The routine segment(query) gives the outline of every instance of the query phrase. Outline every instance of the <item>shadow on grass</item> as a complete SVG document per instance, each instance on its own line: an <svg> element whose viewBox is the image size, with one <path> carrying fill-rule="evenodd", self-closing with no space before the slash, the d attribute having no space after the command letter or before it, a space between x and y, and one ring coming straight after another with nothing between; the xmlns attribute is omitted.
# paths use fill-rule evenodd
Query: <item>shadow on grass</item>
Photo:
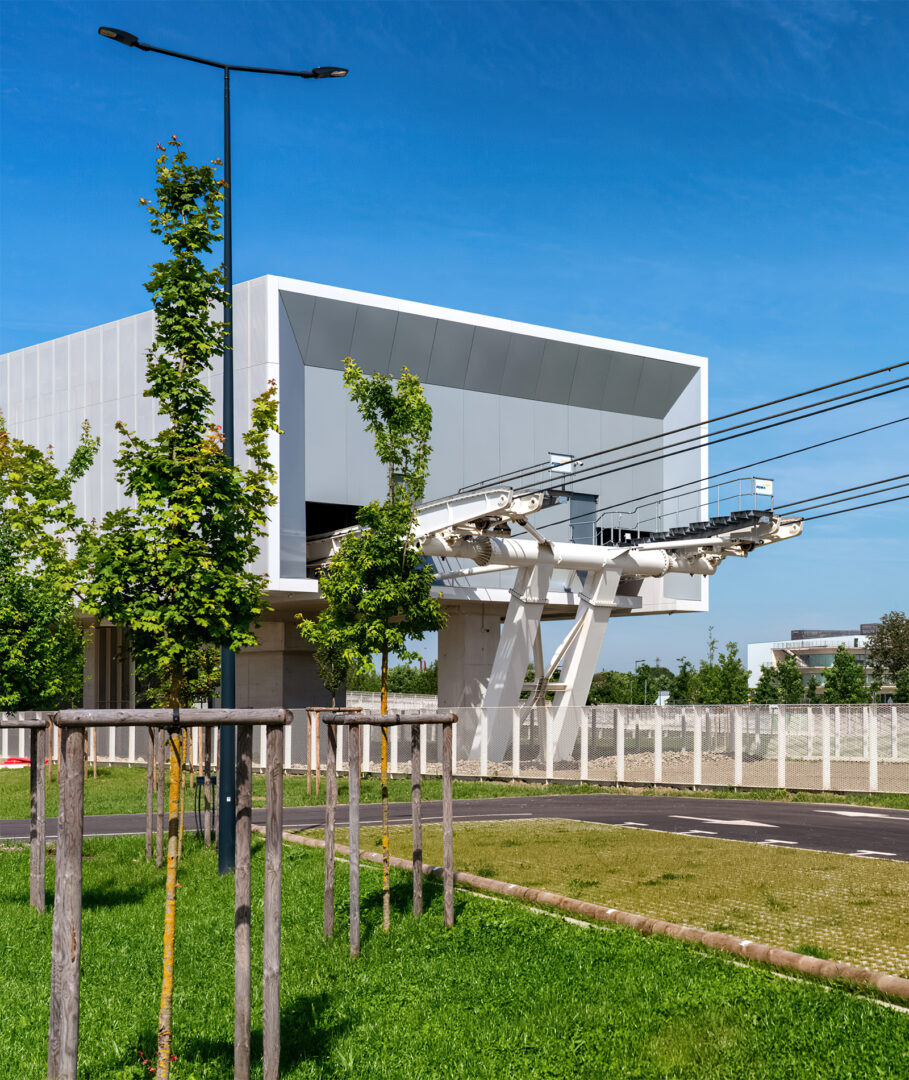
<svg viewBox="0 0 909 1080"><path fill-rule="evenodd" d="M148 894L152 892L164 892L160 883L151 882L143 885L137 884L118 888L107 884L103 885L92 886L83 890L82 899L82 910L110 908L126 904L139 904L143 902ZM48 894L48 906L53 904L53 893Z"/></svg>
<svg viewBox="0 0 909 1080"><path fill-rule="evenodd" d="M328 1065L328 1058L333 1044L350 1025L350 1021L327 1020L330 1003L329 994L321 993L314 995L300 995L291 1002L283 1005L281 1013L281 1073L289 1072L302 1061L311 1060L319 1063L319 1075L327 1080L336 1074ZM225 1077L233 1074L234 1044L233 1039L197 1037L182 1038L175 1032L174 1049L178 1058L186 1062L203 1062L207 1065L218 1063L223 1067ZM250 1056L253 1073L263 1054L263 1036L261 1027L254 1026L251 1031ZM142 1044L146 1056L153 1056L154 1039L144 1038Z"/></svg>
<svg viewBox="0 0 909 1080"><path fill-rule="evenodd" d="M380 886L364 894L361 899L361 910L364 915L375 913L375 917L365 919L361 925L361 940L364 944L376 933L381 931L382 891ZM390 883L390 905L393 914L411 915L413 908L413 891L411 880ZM424 916L436 908L440 915L444 904L444 890L442 882L424 878L423 887L423 910ZM456 893L454 899L454 910L456 923L466 901L465 898Z"/></svg>

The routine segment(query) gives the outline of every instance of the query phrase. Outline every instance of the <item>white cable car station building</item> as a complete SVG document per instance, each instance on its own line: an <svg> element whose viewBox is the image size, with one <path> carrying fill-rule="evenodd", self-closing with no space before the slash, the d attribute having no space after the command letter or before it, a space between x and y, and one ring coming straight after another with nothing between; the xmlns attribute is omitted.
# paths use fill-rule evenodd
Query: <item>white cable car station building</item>
<svg viewBox="0 0 909 1080"><path fill-rule="evenodd" d="M342 383L343 360L350 354L367 372L408 369L421 378L434 418L427 505L418 522L426 556L435 560L448 624L439 635L439 702L444 705L518 705L527 663L562 674L543 688L554 702L584 704L609 617L707 610L708 578L722 558L799 531L766 513L707 521L707 448L695 437L684 452L660 458L664 432L706 420L707 360L702 357L268 275L234 287L236 432L247 429L252 399L273 379L279 385L281 436L273 435L271 451L278 468L278 498L255 570L268 574L271 607L258 633L260 645L237 656L237 705L298 707L328 703L308 644L300 638L292 616L320 610L316 568L331 552L330 534L353 525L357 507L384 494L385 478L368 434ZM11 433L39 446L53 445L59 462L71 455L84 419L102 442L96 461L75 492L81 514L94 519L124 504L114 476L118 419L145 436L162 426L153 400L143 397L145 354L155 331L152 311L0 356L0 407ZM135 692L113 628L99 627L88 651L85 705L114 708L132 703ZM585 456L648 437L652 454L630 468L584 479ZM567 641L551 662L541 655L540 620L566 619ZM209 380L220 420L221 371L217 364ZM508 475L551 460L556 464L529 477L508 480ZM668 487L688 491L682 498L659 495Z"/></svg>

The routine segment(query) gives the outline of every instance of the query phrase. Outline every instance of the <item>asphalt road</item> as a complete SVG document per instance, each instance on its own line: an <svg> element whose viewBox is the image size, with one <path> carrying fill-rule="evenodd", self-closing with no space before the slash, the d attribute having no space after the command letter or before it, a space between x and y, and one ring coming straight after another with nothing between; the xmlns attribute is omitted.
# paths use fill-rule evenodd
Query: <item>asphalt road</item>
<svg viewBox="0 0 909 1080"><path fill-rule="evenodd" d="M909 811L844 805L632 795L595 794L532 796L458 800L454 802L454 821L528 820L535 818L559 818L704 837L751 842L768 845L835 852L857 856L909 862ZM85 836L144 834L144 814L90 816L85 819ZM287 808L284 812L285 828L319 827L324 823L324 807ZM28 839L28 821L4 820L0 822L0 839ZM380 804L362 804L361 821L364 825L380 824ZM410 803L390 803L391 822L410 822ZM441 802L425 802L423 808L423 822L441 822ZM47 819L47 837L56 837L56 819ZM338 806L338 824L347 823L347 806ZM253 810L253 821L264 825L265 810ZM187 815L187 826L192 827L192 812Z"/></svg>

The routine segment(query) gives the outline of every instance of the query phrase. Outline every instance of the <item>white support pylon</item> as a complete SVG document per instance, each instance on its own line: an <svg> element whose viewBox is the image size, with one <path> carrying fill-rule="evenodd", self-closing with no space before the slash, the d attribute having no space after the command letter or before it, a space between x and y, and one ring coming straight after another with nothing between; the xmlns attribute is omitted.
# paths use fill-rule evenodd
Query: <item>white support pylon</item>
<svg viewBox="0 0 909 1080"><path fill-rule="evenodd" d="M567 760L572 754L579 730L580 707L585 705L605 635L621 576L617 571L587 571L580 596L575 621L576 630L562 660L560 682L567 688L555 692L552 704L553 713L552 736L555 742L554 760Z"/></svg>
<svg viewBox="0 0 909 1080"><path fill-rule="evenodd" d="M533 565L519 568L502 628L483 707L486 711L515 706L519 702L532 649L537 636L554 566L553 554L547 545L540 545L538 558ZM511 717L493 712L490 718L488 755L491 760L500 761L504 759L511 740ZM481 728L478 724L473 741L472 756L480 757Z"/></svg>

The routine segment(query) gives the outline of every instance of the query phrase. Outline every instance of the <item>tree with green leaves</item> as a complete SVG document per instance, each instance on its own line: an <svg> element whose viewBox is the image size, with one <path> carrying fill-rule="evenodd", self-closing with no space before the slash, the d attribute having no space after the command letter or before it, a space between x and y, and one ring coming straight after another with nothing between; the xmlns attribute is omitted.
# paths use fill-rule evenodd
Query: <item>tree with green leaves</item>
<svg viewBox="0 0 909 1080"><path fill-rule="evenodd" d="M780 699L783 704L796 704L802 702L804 695L804 688L801 670L794 656L785 656L777 666L777 675L780 692Z"/></svg>
<svg viewBox="0 0 909 1080"><path fill-rule="evenodd" d="M318 647L338 648L352 671L372 671L372 656L380 657L381 714L387 714L388 662L391 655L414 662L420 658L407 644L443 627L446 619L437 597L431 593L436 571L423 557L413 533L416 507L423 496L428 475L432 413L418 378L404 368L397 381L382 372L366 375L350 357L345 359L344 382L369 431L373 434L377 456L387 470L388 484L385 502L372 501L357 512L358 530L345 535L320 580L320 593L327 606L316 619L299 622L302 635ZM381 768L383 835L383 928L390 926L387 763L388 727L381 726Z"/></svg>
<svg viewBox="0 0 909 1080"><path fill-rule="evenodd" d="M781 692L776 665L770 664L763 664L758 682L751 692L751 702L758 704L778 704L781 700Z"/></svg>
<svg viewBox="0 0 909 1080"><path fill-rule="evenodd" d="M836 651L832 665L826 672L823 696L824 703L843 704L856 704L867 703L872 700L872 695L866 684L864 667L846 650L845 646L841 644Z"/></svg>
<svg viewBox="0 0 909 1080"><path fill-rule="evenodd" d="M671 690L670 703L675 704L692 704L698 701L697 671L694 666L685 656L678 658L679 670L674 680Z"/></svg>
<svg viewBox="0 0 909 1080"><path fill-rule="evenodd" d="M592 679L587 704L591 705L616 703L617 704L628 704L631 696L628 673L611 670L605 670L596 673Z"/></svg>
<svg viewBox="0 0 909 1080"><path fill-rule="evenodd" d="M88 471L97 450L97 441L91 437L87 423L83 427L79 444L68 464L61 468L55 462L52 449L43 452L20 439L11 436L0 413L0 712L53 709L81 701L84 664L84 638L75 614L75 600L80 574L80 548L84 526L76 511L72 493L74 483Z"/></svg>
<svg viewBox="0 0 909 1080"><path fill-rule="evenodd" d="M894 690L893 700L898 703L909 703L909 666L896 673L894 681L895 691Z"/></svg>
<svg viewBox="0 0 909 1080"><path fill-rule="evenodd" d="M168 1080L170 1060L179 797L185 742L178 710L211 693L217 685L217 651L221 646L235 651L257 643L251 626L265 607L266 577L248 572L266 527L275 473L268 454L268 438L277 428L277 389L271 384L253 403L250 430L242 437L251 465L244 470L225 455L221 430L213 420L213 397L203 378L225 347L225 326L215 315L228 300L221 266L208 267L205 260L220 237L222 186L213 167L192 165L175 136L156 160L156 202L139 201L148 208L152 231L170 249L167 260L154 264L146 288L152 298L156 321L155 338L147 354L146 391L168 422L157 436L146 439L118 424L122 442L115 462L117 478L130 504L105 516L90 544L92 576L85 593L85 610L127 630L137 673L151 702L173 709L175 724L171 742L164 965L158 1032L158 1080Z"/></svg>
<svg viewBox="0 0 909 1080"><path fill-rule="evenodd" d="M811 705L820 703L823 698L823 688L816 675L811 675L805 685L804 694L804 698L807 704Z"/></svg>
<svg viewBox="0 0 909 1080"><path fill-rule="evenodd" d="M867 639L867 650L868 664L874 676L881 682L894 682L899 672L909 668L909 619L904 612L894 610L883 615L876 630Z"/></svg>

